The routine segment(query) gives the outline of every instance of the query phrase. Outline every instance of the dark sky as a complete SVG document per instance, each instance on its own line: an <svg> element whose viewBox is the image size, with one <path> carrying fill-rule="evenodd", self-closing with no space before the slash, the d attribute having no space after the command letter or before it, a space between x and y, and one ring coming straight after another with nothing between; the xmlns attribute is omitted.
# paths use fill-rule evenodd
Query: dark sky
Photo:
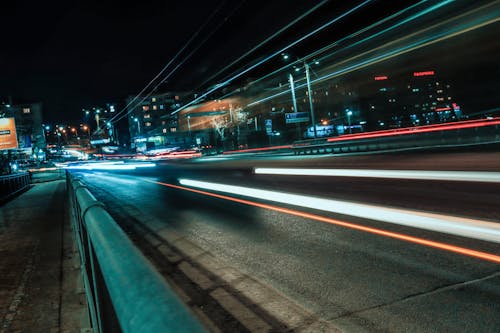
<svg viewBox="0 0 500 333"><path fill-rule="evenodd" d="M0 100L12 95L14 102L43 101L45 120L49 122L80 121L82 108L110 102L123 103L126 97L138 93L180 49L193 34L211 17L206 27L200 32L195 41L183 54L182 59L196 47L201 46L196 52L162 88L170 90L183 90L206 89L212 82L200 87L200 83L219 69L320 1L278 0L227 0L137 1L130 3L119 1L2 1L0 13L1 48L0 57ZM387 1L375 1L372 5L342 21L314 39L296 48L295 52L299 54L324 45L345 34L393 12L411 2L402 1L388 8ZM259 58L311 30L361 1L332 1L255 55L253 59ZM234 66L233 71L251 62L250 58Z"/></svg>

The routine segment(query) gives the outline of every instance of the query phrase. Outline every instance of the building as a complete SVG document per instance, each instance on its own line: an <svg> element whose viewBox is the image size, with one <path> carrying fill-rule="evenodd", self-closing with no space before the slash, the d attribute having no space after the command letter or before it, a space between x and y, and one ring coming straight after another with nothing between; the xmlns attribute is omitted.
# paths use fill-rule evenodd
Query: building
<svg viewBox="0 0 500 333"><path fill-rule="evenodd" d="M370 130L385 128L396 128L423 125L458 120L463 117L460 107L453 97L450 84L441 79L434 70L408 72L401 76L392 76L388 74L376 75L371 79L371 83L366 86L362 94L361 108Z"/></svg>
<svg viewBox="0 0 500 333"><path fill-rule="evenodd" d="M0 104L0 118L14 118L17 136L18 147L16 151L20 158L32 158L45 149L46 145L46 139L42 123L43 113L42 103L9 104L2 103L4 104Z"/></svg>
<svg viewBox="0 0 500 333"><path fill-rule="evenodd" d="M181 107L181 100L188 95L185 94L168 92L167 93L152 95L145 99L139 98L135 100L132 96L126 99L126 104L128 107L128 126L130 135L131 147L139 151L143 151L156 147L164 147L172 144L185 143L185 138L178 133L178 117L176 114L172 115L172 112Z"/></svg>

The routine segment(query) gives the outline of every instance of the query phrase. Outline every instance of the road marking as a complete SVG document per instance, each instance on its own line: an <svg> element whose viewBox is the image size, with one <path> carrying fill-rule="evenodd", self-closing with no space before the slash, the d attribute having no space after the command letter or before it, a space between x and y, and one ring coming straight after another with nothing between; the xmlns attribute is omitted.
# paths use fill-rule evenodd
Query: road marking
<svg viewBox="0 0 500 333"><path fill-rule="evenodd" d="M452 252L498 263L500 263L500 255L483 252L444 243L398 233L375 228L342 221L318 215L281 207L272 205L255 202L247 200L187 187L155 181L148 180L146 181L173 188L183 190L231 201L252 206L271 210L300 217L306 218L347 228L388 237L413 243ZM374 219L371 215L370 219Z"/></svg>
<svg viewBox="0 0 500 333"><path fill-rule="evenodd" d="M320 169L298 168L254 168L254 174L279 175L321 176L356 177L383 178L406 179L431 180L457 181L478 182L487 182L500 183L500 172L461 171L440 171L418 170L382 170L360 169Z"/></svg>

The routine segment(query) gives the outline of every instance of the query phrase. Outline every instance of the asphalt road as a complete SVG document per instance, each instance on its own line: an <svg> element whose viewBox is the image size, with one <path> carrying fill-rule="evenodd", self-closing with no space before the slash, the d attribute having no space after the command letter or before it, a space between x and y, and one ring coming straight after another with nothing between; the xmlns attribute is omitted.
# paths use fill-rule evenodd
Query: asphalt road
<svg viewBox="0 0 500 333"><path fill-rule="evenodd" d="M251 171L257 166L336 168L445 170L477 170L500 171L500 154L494 153L444 154L440 153L366 156L302 157L261 155L257 157L241 156L225 156L199 160L159 162L155 169L121 172L86 172L81 174L100 200L126 203L171 226L179 233L230 263L240 270L265 282L346 332L498 332L500 328L500 264L483 259L319 221L313 219L164 186L159 183L178 185L179 177L305 195L486 220L493 222L500 221L500 183L486 183L342 177L327 177L256 175ZM345 222L500 256L500 244L382 222L376 217L364 218L283 204L271 203L278 206ZM270 204L267 200L252 198L252 202Z"/></svg>

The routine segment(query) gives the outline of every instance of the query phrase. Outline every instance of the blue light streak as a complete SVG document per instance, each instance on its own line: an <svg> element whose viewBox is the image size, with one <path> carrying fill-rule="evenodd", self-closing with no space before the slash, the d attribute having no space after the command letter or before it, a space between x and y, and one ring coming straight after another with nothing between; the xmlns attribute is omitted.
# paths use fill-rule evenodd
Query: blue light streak
<svg viewBox="0 0 500 333"><path fill-rule="evenodd" d="M379 62L387 60L394 57L440 41L484 26L496 22L500 20L495 13L495 11L490 11L489 15L483 16L460 26L458 28L450 29L440 33L424 38L412 43L394 50L390 51L378 56L373 57L355 64L324 75L311 81L311 84L316 83L354 71ZM247 108L275 98L290 93L286 90L253 102L248 104ZM306 83L295 85L295 89L306 88ZM435 27L439 25L435 25L435 26L421 30L420 33ZM447 4L453 1L445 1Z"/></svg>

